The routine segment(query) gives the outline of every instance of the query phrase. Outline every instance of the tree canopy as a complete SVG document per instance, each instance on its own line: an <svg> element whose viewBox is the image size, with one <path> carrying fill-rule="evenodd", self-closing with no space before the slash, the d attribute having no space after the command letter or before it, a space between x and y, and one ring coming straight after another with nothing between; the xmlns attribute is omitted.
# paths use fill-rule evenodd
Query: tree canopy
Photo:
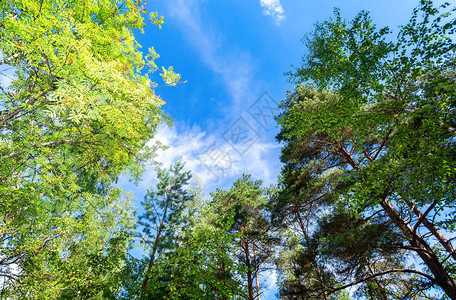
<svg viewBox="0 0 456 300"><path fill-rule="evenodd" d="M361 12L350 22L342 20L339 10L335 10L335 18L315 25L315 30L303 39L309 51L303 59L302 66L289 73L291 80L299 84L282 103L283 113L277 118L282 130L277 138L285 144L281 159L286 165L284 172L285 192L306 203L313 201L321 206L332 200L331 208L342 217L346 209L367 224L374 222L389 229L383 230L400 236L387 243L419 257L426 270L392 267L391 272L418 274L431 285L437 285L452 299L456 298L455 270L446 264L456 259L456 253L446 234L454 229L454 217L440 213L454 210L453 198L455 179L454 141L455 109L454 44L455 20L450 18L455 9L446 4L435 8L431 1L421 1L407 25L401 27L396 40L391 39L388 27L379 29L374 25L367 12ZM327 216L322 216L327 224L338 219L329 220ZM365 278L383 276L380 271L375 275L370 275ZM339 234L345 236L349 233L348 228ZM333 258L337 253L336 248L331 248Z"/></svg>
<svg viewBox="0 0 456 300"><path fill-rule="evenodd" d="M9 0L0 2L0 65L15 69L14 79L9 86L0 86L0 162L1 273L8 282L7 297L73 298L108 293L96 283L103 281L113 296L120 287L112 277L118 272L124 258L132 224L132 218L128 203L113 185L124 171L128 171L134 178L138 178L144 165L153 153L154 147L144 147L153 136L157 125L168 118L159 110L164 102L154 92L155 83L148 76L158 68L154 61L158 56L152 48L146 56L141 52L133 32L144 27L144 8L140 2L131 0L58 0L24 1ZM180 77L169 69L162 74L167 84L173 84ZM155 13L149 17L157 25L161 25L162 19ZM61 274L71 274L71 284Z"/></svg>
<svg viewBox="0 0 456 300"><path fill-rule="evenodd" d="M161 109L165 103L156 92L158 77L167 87L179 84L180 75L155 63L159 56L152 47L144 54L135 36L143 32L147 20L160 29L165 19L155 11L146 16L146 3L140 0L6 0L0 2L0 67L15 71L11 81L0 81L0 299L237 299L262 300L270 271L277 273L278 298L285 299L429 299L443 293L443 299L456 299L456 252L452 244L455 232L456 143L455 8L447 3L436 7L430 0L420 0L409 22L399 28L396 36L389 27L377 28L368 11L359 12L351 22L343 19L340 9L335 9L333 18L316 24L303 40L307 50L300 65L288 73L289 80L297 86L286 94L276 118L280 131L276 139L283 144L280 158L284 165L277 183L265 189L262 182L245 173L228 187L206 194L189 185L192 174L180 160L168 169L156 168L156 184L146 192L140 206L135 207L133 194L122 190L117 183L122 175L138 184L147 165L153 163L159 143L152 143L159 123L172 121Z"/></svg>

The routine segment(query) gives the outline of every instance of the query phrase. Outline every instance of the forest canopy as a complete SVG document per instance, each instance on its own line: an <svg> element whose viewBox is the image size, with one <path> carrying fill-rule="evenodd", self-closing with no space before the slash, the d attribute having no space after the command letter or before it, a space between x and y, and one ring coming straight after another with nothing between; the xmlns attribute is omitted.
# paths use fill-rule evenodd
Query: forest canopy
<svg viewBox="0 0 456 300"><path fill-rule="evenodd" d="M134 177L138 177L154 151L154 147L147 148L146 144L153 136L157 125L168 118L159 110L164 102L154 92L155 83L148 76L157 69L154 59L158 56L152 48L146 56L141 52L134 36L134 30L143 30L145 9L136 0L65 1L61 0L21 1L10 0L0 2L0 65L15 69L13 81L7 86L0 86L0 149L1 257L0 270L4 286L1 295L8 298L73 299L82 294L115 297L119 290L119 274L123 265L134 222L129 196L113 185L122 173L127 171ZM164 76L169 85L178 80L178 75L167 71ZM149 17L158 26L163 20L155 13Z"/></svg>
<svg viewBox="0 0 456 300"><path fill-rule="evenodd" d="M275 276L278 299L456 299L456 252L452 244L455 232L456 124L455 108L456 86L455 52L456 8L447 3L439 6L428 0L420 0L408 23L400 27L397 34L387 27L378 28L367 11L361 11L351 20L344 20L342 10L335 9L333 17L317 24L303 38L306 51L300 65L286 74L295 88L285 94L276 117L283 167L275 184L266 186L262 180L244 173L227 186L221 186L208 193L191 184L192 174L183 159L162 167L155 160L160 143L153 143L159 124L172 122L162 109L165 102L157 93L158 86L180 86L180 74L156 64L159 56L151 46L144 54L137 39L148 23L161 29L165 19L156 12L147 14L146 2L134 0L8 0L0 2L0 76L10 69L13 77L0 82L0 299L261 299L270 288L270 278ZM139 184L147 168L155 168L155 177L140 202L118 183L121 176Z"/></svg>
<svg viewBox="0 0 456 300"><path fill-rule="evenodd" d="M435 8L431 1L421 1L407 25L401 27L396 40L392 40L390 28L376 28L367 12L360 12L351 22L344 21L337 9L333 19L315 25L314 31L304 37L304 42L309 52L303 58L301 66L289 73L291 81L299 83L281 104L284 112L277 118L282 130L277 138L285 144L281 158L285 165L282 182L283 190L277 204L278 215L284 220L291 217L282 215L285 208L295 207L293 222L303 214L312 224L309 237L313 242L306 246L316 267L327 270L330 265L337 275L345 274L350 280L343 287L364 282L368 293L384 299L403 293L405 285L411 287L402 297L408 297L432 286L439 286L449 298L455 299L454 261L456 253L450 241L454 229L455 151L455 61L453 36L455 32L454 9L447 4ZM323 275L316 274L321 282L320 295L325 296L340 287L329 286ZM408 267L409 255L422 264L423 268ZM284 282L284 294L289 286L304 282Z"/></svg>

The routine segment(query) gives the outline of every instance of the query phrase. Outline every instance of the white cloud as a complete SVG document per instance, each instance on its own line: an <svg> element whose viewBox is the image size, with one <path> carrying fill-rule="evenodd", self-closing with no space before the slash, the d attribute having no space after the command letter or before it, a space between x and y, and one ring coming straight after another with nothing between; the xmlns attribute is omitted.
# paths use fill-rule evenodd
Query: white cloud
<svg viewBox="0 0 456 300"><path fill-rule="evenodd" d="M265 15L269 15L273 17L277 25L279 25L285 18L285 12L281 3L280 0L260 0L260 4L262 8L263 6L263 11Z"/></svg>
<svg viewBox="0 0 456 300"><path fill-rule="evenodd" d="M243 173L250 174L256 179L262 179L266 185L275 181L277 174L278 166L273 164L275 153L279 146L278 144L266 142L259 140L252 144L244 153L240 154L234 148L239 145L233 145L228 142L221 136L214 134L208 134L197 127L175 129L176 127L170 128L164 125L159 127L158 131L152 143L159 141L169 147L167 150L159 150L156 160L162 164L162 168L167 168L178 159L182 159L186 164L186 169L191 170L193 177L191 184L202 187L207 191L212 191L215 187L219 187L223 188L230 185L234 179L239 178ZM146 170L145 179L141 184L145 189L151 186L156 182L155 170L151 168Z"/></svg>
<svg viewBox="0 0 456 300"><path fill-rule="evenodd" d="M257 87L253 79L254 66L248 53L240 51L229 42L223 41L223 33L219 32L214 24L211 24L209 19L203 19L200 14L200 8L201 2L197 0L175 0L169 2L170 16L178 19L184 35L197 52L200 58L207 67L218 76L220 76L227 91L231 98L233 106L234 113L238 113L246 99L250 99L252 94L251 91Z"/></svg>
<svg viewBox="0 0 456 300"><path fill-rule="evenodd" d="M266 278L264 278L264 281L266 285L266 288L263 296L264 296L265 299L274 299L277 297L274 297L277 292L277 273L275 270L271 270L267 275L266 273Z"/></svg>
<svg viewBox="0 0 456 300"><path fill-rule="evenodd" d="M204 131L198 127L188 127L180 124L173 128L161 127L154 138L169 146L169 149L160 152L156 160L163 163L163 167L167 167L177 159L182 158L186 163L187 168L192 171L194 183L205 187L206 191L213 191L216 187L225 188L244 173L250 174L256 179L262 179L266 185L275 182L280 168L280 163L277 158L279 145L270 138L271 132L266 132L256 128L262 135L244 151L240 154L227 140L223 138L223 134ZM229 128L225 122L231 122L239 116L247 116L246 110L258 97L258 91L263 89L263 83L257 79L254 72L256 68L249 53L238 49L232 42L226 40L223 34L209 17L203 16L203 7L205 0L169 0L167 16L176 20L183 35L196 52L204 65L220 79L230 98L230 103L219 103L228 112L225 120L211 120L217 123L213 127L223 131ZM144 178L155 177L151 172L150 177L145 174ZM253 119L250 126L256 123ZM151 186L144 182L146 186Z"/></svg>

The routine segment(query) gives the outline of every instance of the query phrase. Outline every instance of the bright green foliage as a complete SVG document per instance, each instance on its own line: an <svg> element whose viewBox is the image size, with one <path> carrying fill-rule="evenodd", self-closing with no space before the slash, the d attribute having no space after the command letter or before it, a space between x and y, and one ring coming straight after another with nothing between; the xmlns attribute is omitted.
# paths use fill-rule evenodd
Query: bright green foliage
<svg viewBox="0 0 456 300"><path fill-rule="evenodd" d="M131 229L134 223L130 210L130 198L120 194L119 189L113 189L108 196L87 198L77 204L82 206L76 217L71 217L68 212L60 216L52 216L47 212L31 217L31 224L20 234L3 236L9 237L12 242L6 241L2 248L2 276L8 280L3 287L2 295L14 297L26 295L43 299L74 299L78 296L91 298L96 296L102 299L115 299L120 287L121 273L126 252L127 245L131 239ZM15 244L15 239L20 240L23 244Z"/></svg>
<svg viewBox="0 0 456 300"><path fill-rule="evenodd" d="M455 105L456 93L454 50L456 46L452 38L456 29L456 20L452 19L454 11L446 4L438 8L433 7L432 2L423 0L414 12L410 22L401 28L396 42L391 40L389 28L377 29L365 11L350 22L343 21L336 9L336 18L316 25L314 31L304 39L310 53L303 58L303 65L291 74L292 81L302 83L311 80L313 84L298 85L282 103L283 113L277 118L282 130L277 139L285 143L281 159L287 164L283 173L286 194L293 196L298 205L332 203L336 201L343 211L349 210L354 217L371 219L371 214L378 214L377 218L386 218L405 239L404 249L413 249L428 269L421 273L421 278L441 287L451 299L456 299L456 286L453 270L444 267L438 257L438 251L445 251L451 261L455 261L456 253L441 229L454 230L454 195L456 171L454 139L456 131ZM399 272L416 273L414 269ZM374 221L370 226L382 224ZM349 233L342 232L340 238Z"/></svg>
<svg viewBox="0 0 456 300"><path fill-rule="evenodd" d="M182 240L176 248L162 256L155 262L150 283L154 290L149 295L149 299L243 299L242 284L235 279L235 274L242 274L241 267L230 258L230 253L234 252L236 235L229 232L233 218L226 220L226 224L220 223L216 226L207 223L207 216L202 216L194 221L199 221L182 236Z"/></svg>
<svg viewBox="0 0 456 300"><path fill-rule="evenodd" d="M142 170L144 162L153 154L153 148L143 148L153 135L156 127L164 118L159 108L164 102L152 91L155 84L146 75L156 70L154 50L145 60L133 35L133 30L141 30L145 24L142 15L146 11L138 1L128 0L8 0L0 2L0 66L15 68L15 78L11 85L0 88L0 213L2 221L0 229L1 260L0 267L14 289L10 294L46 298L68 297L73 299L77 295L112 294L117 287L111 275L117 272L128 238L128 232L131 225L127 206L121 205L118 191L111 188L121 173L128 170L137 179ZM171 84L180 77L170 70L163 73L166 83ZM155 24L160 25L163 20L154 14ZM99 268L104 259L106 269ZM105 292L103 283L111 290ZM75 265L82 262L80 271Z"/></svg>
<svg viewBox="0 0 456 300"><path fill-rule="evenodd" d="M246 295L243 289L242 280L245 276L246 272L242 264L232 257L238 247L238 241L242 236L238 233L231 230L235 220L235 215L234 211L222 214L218 213L214 206L214 202L203 201L197 204L195 217L192 220L192 226L188 231L188 237L186 237L185 247L199 247L204 256L200 263L199 270L206 270L196 280L202 284L204 292L202 295L208 299L245 299Z"/></svg>
<svg viewBox="0 0 456 300"><path fill-rule="evenodd" d="M229 231L234 221L234 215L217 215L211 207L194 192L188 191L188 181L191 177L190 172L184 170L183 162L178 162L168 170L158 169L158 182L156 190L149 190L142 204L145 212L140 217L138 223L142 231L141 240L148 256L144 262L132 263L131 268L136 277L132 278L125 286L129 292L125 295L126 299L235 299L243 296L240 283L236 280L236 276L243 273L239 266L229 257L234 250L238 236Z"/></svg>

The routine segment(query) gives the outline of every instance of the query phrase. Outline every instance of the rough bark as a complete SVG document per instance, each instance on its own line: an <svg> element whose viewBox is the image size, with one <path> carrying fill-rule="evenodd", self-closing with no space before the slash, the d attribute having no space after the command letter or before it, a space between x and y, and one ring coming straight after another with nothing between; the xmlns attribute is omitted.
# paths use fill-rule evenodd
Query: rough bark
<svg viewBox="0 0 456 300"><path fill-rule="evenodd" d="M256 253L256 246L254 242L253 245L253 252L254 256L255 274L256 283L257 295L257 300L260 300L260 289L258 276L259 268L257 264Z"/></svg>
<svg viewBox="0 0 456 300"><path fill-rule="evenodd" d="M446 271L442 264L440 262L436 255L426 241L421 238L410 226L403 218L390 202L385 198L381 203L381 205L391 219L408 241L411 247L412 246L425 264L434 276L434 281L447 295L451 300L456 300L456 283Z"/></svg>
<svg viewBox="0 0 456 300"><path fill-rule="evenodd" d="M248 236L245 236L243 245L245 257L246 259L247 274L248 294L248 299L250 300L254 300L253 281L252 266L250 260L250 256L249 245Z"/></svg>

